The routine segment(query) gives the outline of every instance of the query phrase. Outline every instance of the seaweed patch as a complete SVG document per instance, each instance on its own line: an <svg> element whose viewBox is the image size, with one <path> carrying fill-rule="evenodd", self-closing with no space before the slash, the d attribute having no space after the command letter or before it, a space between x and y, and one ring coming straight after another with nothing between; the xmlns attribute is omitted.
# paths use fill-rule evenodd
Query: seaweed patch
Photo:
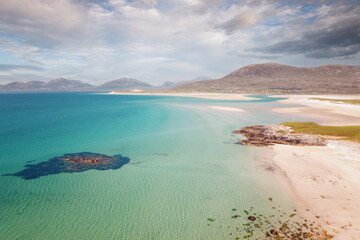
<svg viewBox="0 0 360 240"><path fill-rule="evenodd" d="M25 169L16 173L12 174L6 174L2 176L15 176L20 177L27 180L35 179L44 176L57 174L64 173L71 173L82 172L93 169L96 170L107 170L111 169L115 170L120 168L124 165L129 163L130 159L127 157L123 157L120 155L109 156L102 154L87 152L80 153L66 154L60 157L56 157L51 159L47 161L41 162L37 164L26 164Z"/></svg>
<svg viewBox="0 0 360 240"><path fill-rule="evenodd" d="M234 223L227 227L225 234L229 236L229 239L259 239L275 240L282 239L301 240L305 239L320 240L328 240L333 239L333 235L329 234L322 226L313 221L299 217L295 218L297 210L294 207L291 212L281 211L280 207L272 207L274 214L263 214L256 211L253 206L240 212L234 207L231 212L239 213L232 216ZM222 228L224 227L217 225L214 218L207 218L207 227ZM269 201L273 202L273 199L269 197Z"/></svg>

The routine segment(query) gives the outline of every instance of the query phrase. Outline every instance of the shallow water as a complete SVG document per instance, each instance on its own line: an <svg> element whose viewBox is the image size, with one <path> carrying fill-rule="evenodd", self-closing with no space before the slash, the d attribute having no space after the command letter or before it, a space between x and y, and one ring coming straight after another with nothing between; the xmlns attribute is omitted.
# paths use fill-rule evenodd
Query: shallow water
<svg viewBox="0 0 360 240"><path fill-rule="evenodd" d="M235 227L240 223L231 219L233 207L241 211L252 206L259 212L271 214L275 203L288 210L293 207L292 201L275 186L271 176L258 169L253 160L258 149L234 144L240 136L232 135L231 131L247 125L277 123L294 119L272 113L270 109L278 105L273 98L262 96L258 100L246 101L220 101L179 97L104 95L85 93L21 93L15 94L0 94L0 175L19 172L29 163L35 164L70 153L91 152L109 155L119 154L130 158L130 162L119 169L102 171L92 170L79 173L65 173L45 176L30 180L12 176L0 176L0 239L228 239L234 239L242 233L229 236L228 226ZM245 112L232 112L216 110L207 107L215 105L243 108ZM214 222L209 223L208 218L215 218ZM274 202L267 201L269 197L274 198Z"/></svg>

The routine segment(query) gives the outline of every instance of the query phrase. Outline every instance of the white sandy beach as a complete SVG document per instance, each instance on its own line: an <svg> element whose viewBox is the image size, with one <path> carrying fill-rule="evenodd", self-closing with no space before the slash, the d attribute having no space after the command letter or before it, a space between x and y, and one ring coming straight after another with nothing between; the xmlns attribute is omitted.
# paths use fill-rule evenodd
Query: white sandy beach
<svg viewBox="0 0 360 240"><path fill-rule="evenodd" d="M360 143L341 140L328 140L326 147L277 145L270 147L263 148L264 153L263 155L262 164L273 166L274 173L280 182L294 199L302 211L303 216L319 223L330 233L335 235L335 239L345 240L350 239L360 239ZM314 118L318 123L330 125L360 125L360 106L353 106L308 100L309 97L320 97L318 96L285 96L290 98L280 102L290 104L300 104L304 106L292 108L280 108L274 109L275 112L286 114L293 114L296 116L304 116ZM359 96L320 96L330 98L340 98L359 99Z"/></svg>
<svg viewBox="0 0 360 240"><path fill-rule="evenodd" d="M319 223L331 234L335 235L335 239L359 239L360 235L360 155L360 144L345 141L331 140L326 147L276 145L272 147L264 148L264 162L265 166L271 166L280 182L288 191L300 208L302 214L306 219L310 219Z"/></svg>
<svg viewBox="0 0 360 240"><path fill-rule="evenodd" d="M170 96L185 97L202 98L206 99L223 100L253 100L257 99L247 96L243 94L235 94L215 93L162 93L142 92L114 92L114 91L107 94L118 95L142 95L163 96Z"/></svg>
<svg viewBox="0 0 360 240"><path fill-rule="evenodd" d="M356 95L352 96L346 95L342 96L338 95L329 96L303 95L279 95L278 97L284 97L288 99L278 101L285 104L291 104L302 105L295 107L290 107L276 108L272 110L277 113L286 114L290 114L295 116L306 117L312 118L318 120L318 123L325 125L337 125L341 126L350 125L360 125L360 105L355 105L337 104L323 101L309 100L310 97L341 99L360 99L360 95Z"/></svg>

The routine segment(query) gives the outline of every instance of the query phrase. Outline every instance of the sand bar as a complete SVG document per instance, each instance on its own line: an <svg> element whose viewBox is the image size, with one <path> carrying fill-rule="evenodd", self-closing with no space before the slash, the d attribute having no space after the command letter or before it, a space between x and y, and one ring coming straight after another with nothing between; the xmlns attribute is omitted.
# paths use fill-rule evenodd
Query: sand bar
<svg viewBox="0 0 360 240"><path fill-rule="evenodd" d="M114 91L107 94L120 95L141 95L162 96L167 96L186 97L201 98L205 99L224 100L256 100L257 98L250 97L246 95L240 94L235 94L215 93L168 93L138 92L117 92Z"/></svg>
<svg viewBox="0 0 360 240"><path fill-rule="evenodd" d="M281 103L301 105L302 106L291 107L287 107L271 109L275 112L283 114L290 114L296 116L302 117L306 117L317 120L317 122L323 125L345 126L346 125L360 125L360 105L337 104L328 102L313 100L309 100L309 98L314 97L324 98L339 99L360 99L360 95L355 95L351 96L347 95L343 96L335 95L320 96L312 95L280 95L274 97L284 97L288 99L278 101Z"/></svg>
<svg viewBox="0 0 360 240"><path fill-rule="evenodd" d="M244 112L244 110L239 108L230 107L220 106L209 106L213 109L226 111L239 112Z"/></svg>

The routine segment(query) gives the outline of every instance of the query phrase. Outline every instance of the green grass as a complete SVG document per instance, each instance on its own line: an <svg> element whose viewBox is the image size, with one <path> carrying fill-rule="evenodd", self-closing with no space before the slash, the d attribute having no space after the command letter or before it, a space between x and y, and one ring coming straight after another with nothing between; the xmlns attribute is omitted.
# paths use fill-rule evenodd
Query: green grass
<svg viewBox="0 0 360 240"><path fill-rule="evenodd" d="M347 140L353 141L360 142L360 126L322 126L316 123L312 122L286 122L281 124L292 128L293 129L295 133L304 133L315 134L333 136L342 137Z"/></svg>
<svg viewBox="0 0 360 240"><path fill-rule="evenodd" d="M356 105L360 105L360 100L358 99L338 99L322 98L316 98L312 97L314 98L309 98L309 100L312 100L325 101L337 104L345 104Z"/></svg>

